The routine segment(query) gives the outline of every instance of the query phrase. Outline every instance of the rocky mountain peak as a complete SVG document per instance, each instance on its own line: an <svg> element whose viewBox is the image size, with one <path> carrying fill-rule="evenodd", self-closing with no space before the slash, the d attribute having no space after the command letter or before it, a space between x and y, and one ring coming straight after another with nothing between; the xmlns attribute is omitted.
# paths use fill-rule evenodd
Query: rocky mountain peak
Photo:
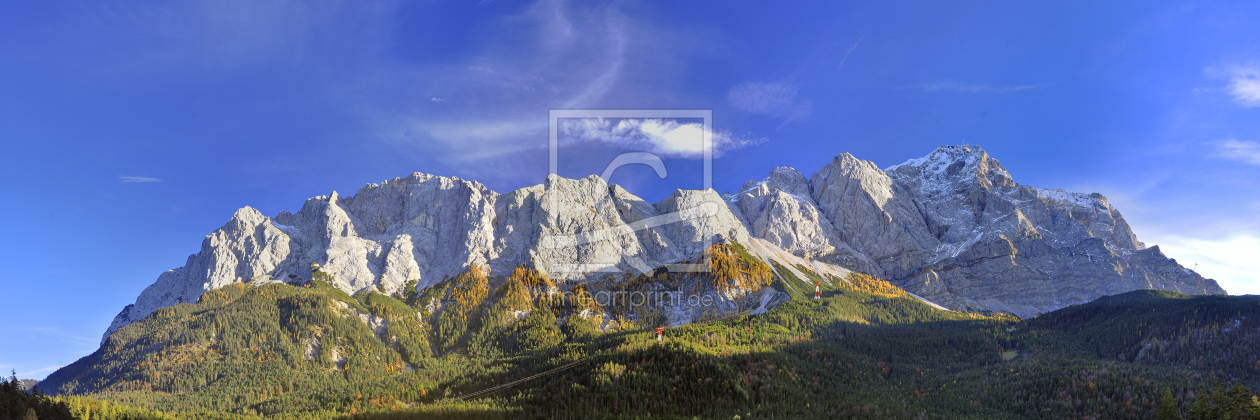
<svg viewBox="0 0 1260 420"><path fill-rule="evenodd" d="M963 168L976 169L978 165L989 158L988 154L980 146L964 145L942 145L926 156L918 158L910 159L900 164L887 168L886 171L892 172L902 168L916 168L922 170L929 170L933 173L938 174L948 171L951 175L957 173Z"/></svg>
<svg viewBox="0 0 1260 420"><path fill-rule="evenodd" d="M771 187L786 192L786 193L806 197L810 195L810 188L808 179L800 172L793 168L780 166L772 169L766 182Z"/></svg>
<svg viewBox="0 0 1260 420"><path fill-rule="evenodd" d="M245 206L237 210L230 219L229 224L233 224L239 227L248 226L255 226L267 220L267 217L263 215L257 210L249 206Z"/></svg>
<svg viewBox="0 0 1260 420"><path fill-rule="evenodd" d="M1097 297L1142 288L1170 289L1195 294L1224 292L1213 280L1205 279L1157 253L1146 252L1118 211L1101 195L1037 189L1015 183L1009 172L980 146L942 146L926 156L881 170L870 163L842 153L810 179L815 205L834 230L835 241L818 249L833 249L833 253L815 256L856 268L866 260L875 264L858 269L882 276L918 295L952 308L985 308L1029 315L1091 300Z"/></svg>
<svg viewBox="0 0 1260 420"><path fill-rule="evenodd" d="M827 165L817 172L833 172L839 175L852 176L859 173L870 174L876 172L883 172L879 167L872 162L860 159L847 152L839 154Z"/></svg>
<svg viewBox="0 0 1260 420"><path fill-rule="evenodd" d="M1015 184L1009 172L1004 169L999 161L991 157L979 146L962 145L958 146L941 146L925 157L910 160L884 169L889 175L925 194L933 195L942 194L951 194L959 187L971 187L989 190L1014 187Z"/></svg>

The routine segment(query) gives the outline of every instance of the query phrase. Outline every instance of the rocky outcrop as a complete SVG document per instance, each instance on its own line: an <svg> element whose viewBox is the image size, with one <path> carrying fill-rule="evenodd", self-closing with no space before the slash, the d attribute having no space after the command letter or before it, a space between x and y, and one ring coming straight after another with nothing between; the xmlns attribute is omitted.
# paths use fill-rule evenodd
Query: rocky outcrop
<svg viewBox="0 0 1260 420"><path fill-rule="evenodd" d="M809 181L799 172L792 168L776 167L766 179L761 181L751 180L746 182L739 193L726 197L742 214L751 228L753 235L788 252L807 259L819 259L868 272L874 272L881 269L868 256L855 250L840 237L845 233L837 229L823 213L812 194Z"/></svg>
<svg viewBox="0 0 1260 420"><path fill-rule="evenodd" d="M1205 279L1138 241L1120 213L1099 194L1084 194L1053 190L1040 190L1015 183L1007 169L977 146L942 146L930 155L882 170L872 163L842 153L808 180L810 195L801 195L803 177L789 168L775 168L766 180L747 182L741 192L726 198L738 204L757 237L798 255L820 259L886 278L912 293L954 309L986 309L1026 316L1137 289L1167 289L1192 294L1225 294L1214 280Z"/></svg>

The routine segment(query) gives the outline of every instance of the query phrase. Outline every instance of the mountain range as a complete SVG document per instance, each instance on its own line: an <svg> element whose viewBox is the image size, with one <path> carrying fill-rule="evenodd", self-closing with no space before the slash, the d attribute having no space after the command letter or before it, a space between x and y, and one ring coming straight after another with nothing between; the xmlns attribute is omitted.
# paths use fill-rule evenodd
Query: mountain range
<svg viewBox="0 0 1260 420"><path fill-rule="evenodd" d="M747 181L738 192L722 195L712 190L678 190L660 202L650 203L596 176L576 180L550 175L544 183L500 194L475 181L417 173L362 187L354 196L327 195L308 199L296 213L283 212L269 218L251 207L240 208L225 225L206 236L198 253L189 256L184 266L163 273L117 316L101 339L165 306L196 301L203 293L236 283L298 283L311 280L313 263L331 276L333 286L352 295L369 288L392 294L427 288L477 265L500 277L526 263L567 289L629 271L647 274L659 267L697 260L711 244L740 244L757 257L806 279L795 267L840 274L856 271L886 279L919 298L953 310L1005 312L1025 317L1137 289L1159 289L1191 294L1225 294L1221 287L1139 241L1119 212L1101 195L1035 188L1015 183L1010 172L978 146L941 146L929 155L883 169L843 152L808 178L794 168L775 167L765 179ZM763 306L774 300L767 287L758 298ZM674 314L671 322L686 322L691 318Z"/></svg>

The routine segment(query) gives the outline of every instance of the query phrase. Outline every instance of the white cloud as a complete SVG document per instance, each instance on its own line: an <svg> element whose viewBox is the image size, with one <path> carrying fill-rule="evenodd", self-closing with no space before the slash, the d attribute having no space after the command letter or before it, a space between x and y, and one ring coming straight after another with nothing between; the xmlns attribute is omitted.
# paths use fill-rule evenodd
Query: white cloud
<svg viewBox="0 0 1260 420"><path fill-rule="evenodd" d="M1231 138L1217 143L1217 152L1214 156L1234 160L1256 165L1260 165L1260 143L1249 141L1243 141Z"/></svg>
<svg viewBox="0 0 1260 420"><path fill-rule="evenodd" d="M784 119L784 124L805 119L812 110L812 101L797 102L796 97L799 91L798 85L789 81L777 82L757 82L747 81L734 86L729 90L727 98L730 105L735 109L754 114L761 114Z"/></svg>
<svg viewBox="0 0 1260 420"><path fill-rule="evenodd" d="M390 98L404 98L399 102L370 100L361 110L378 138L409 149L423 149L424 157L443 162L461 162L460 176L468 176L471 167L485 164L502 170L504 160L518 161L520 151L547 150L548 109L601 109L644 97L661 97L656 84L646 84L640 79L626 79L650 64L654 73L673 74L669 58L689 47L685 37L678 37L676 32L633 19L611 4L538 0L518 14L499 18L497 35L484 37L470 52L448 60L425 62L417 66L383 62L381 75L358 87L364 96L376 96L385 91ZM418 103L447 105L439 107L416 105Z"/></svg>
<svg viewBox="0 0 1260 420"><path fill-rule="evenodd" d="M619 79L624 62L627 41L622 22L611 15L607 20L609 43L607 47L608 63L607 68L587 84L581 92L564 103L563 108L583 108L605 96L608 92Z"/></svg>
<svg viewBox="0 0 1260 420"><path fill-rule="evenodd" d="M60 366L52 366L39 369L27 372L21 372L17 373L18 379L25 379L30 378L36 374L47 372L51 372L59 369L65 365Z"/></svg>
<svg viewBox="0 0 1260 420"><path fill-rule="evenodd" d="M662 156L688 158L703 158L703 140L704 128L702 124L660 119L610 119L585 118L560 120L559 139L567 143L584 142L598 142L642 149ZM720 157L723 152L762 142L766 139L750 139L737 137L726 131L714 131L712 135L714 157Z"/></svg>
<svg viewBox="0 0 1260 420"><path fill-rule="evenodd" d="M123 183L150 183L161 182L162 180L158 178L146 177L128 176L124 176L120 175L119 178Z"/></svg>
<svg viewBox="0 0 1260 420"><path fill-rule="evenodd" d="M1244 106L1252 107L1256 106L1260 106L1260 64L1254 64L1247 65L1239 65L1231 66L1227 71L1229 80L1228 89L1229 93L1233 96L1235 101Z"/></svg>
<svg viewBox="0 0 1260 420"><path fill-rule="evenodd" d="M44 335L61 337L70 341L75 342L96 344L99 340L97 338L83 337L65 332L57 328L49 327L26 327L24 330L37 332Z"/></svg>
<svg viewBox="0 0 1260 420"><path fill-rule="evenodd" d="M423 152L427 154L440 154L450 161L464 163L512 154L530 148L546 148L548 121L544 118L507 118L495 120L484 120L472 118L452 119L448 121L434 121L428 118L392 116L384 120L375 122L378 137L402 144L424 142ZM523 142L519 139L538 138L538 142Z"/></svg>
<svg viewBox="0 0 1260 420"><path fill-rule="evenodd" d="M837 71L843 68L843 66L847 59L853 52L858 46L864 37L863 36L849 48L841 60L837 67Z"/></svg>
<svg viewBox="0 0 1260 420"><path fill-rule="evenodd" d="M1260 235L1252 233L1238 233L1223 239L1209 239L1193 238L1176 235L1167 235L1148 237L1148 245L1158 245L1163 253L1187 268L1193 269L1205 277L1214 279L1228 292L1233 295L1250 294L1260 294L1260 259L1255 257L1260 254Z"/></svg>
<svg viewBox="0 0 1260 420"><path fill-rule="evenodd" d="M963 92L987 92L1004 93L1028 90L1039 88L1044 86L1044 84L1016 85L1010 86L969 83L954 81L943 81L921 85L920 88L928 92L948 91Z"/></svg>

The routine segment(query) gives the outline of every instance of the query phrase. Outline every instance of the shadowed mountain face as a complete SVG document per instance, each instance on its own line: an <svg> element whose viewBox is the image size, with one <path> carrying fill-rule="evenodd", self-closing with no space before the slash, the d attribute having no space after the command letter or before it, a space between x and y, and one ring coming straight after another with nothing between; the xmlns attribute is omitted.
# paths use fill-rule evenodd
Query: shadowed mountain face
<svg viewBox="0 0 1260 420"><path fill-rule="evenodd" d="M264 283L310 279L312 261L333 277L335 286L351 294L374 286L387 294L397 292L412 280L422 289L479 263L498 276L530 260L550 278L573 283L628 270L646 272L663 265L695 259L710 243L753 242L768 255L784 252L884 277L920 296L953 309L988 309L1026 316L1135 289L1165 289L1191 294L1224 294L1215 281L1204 278L1140 243L1119 214L1101 195L1037 189L1014 183L1010 174L978 147L946 146L929 155L884 170L844 153L809 178L792 168L775 167L764 181L748 181L740 192L723 197L710 190L680 191L658 203L649 203L595 176L576 180L550 176L545 183L499 195L477 182L418 173L363 187L353 197L323 196L309 199L297 213L284 212L269 218L248 207L238 210L227 224L208 235L184 266L164 273L119 314L101 339L165 306L196 301L202 293L238 282Z"/></svg>
<svg viewBox="0 0 1260 420"><path fill-rule="evenodd" d="M792 168L777 168L763 181L748 181L740 193L728 196L752 223L753 234L792 252L877 275L931 301L955 309L986 309L1028 316L1136 289L1160 289L1192 294L1225 294L1215 281L1203 277L1139 242L1120 214L1102 195L1041 189L1017 184L1001 164L977 146L943 146L929 155L881 170L872 163L842 153L808 180ZM793 215L785 215L761 224L760 216L787 208L800 209Z"/></svg>

